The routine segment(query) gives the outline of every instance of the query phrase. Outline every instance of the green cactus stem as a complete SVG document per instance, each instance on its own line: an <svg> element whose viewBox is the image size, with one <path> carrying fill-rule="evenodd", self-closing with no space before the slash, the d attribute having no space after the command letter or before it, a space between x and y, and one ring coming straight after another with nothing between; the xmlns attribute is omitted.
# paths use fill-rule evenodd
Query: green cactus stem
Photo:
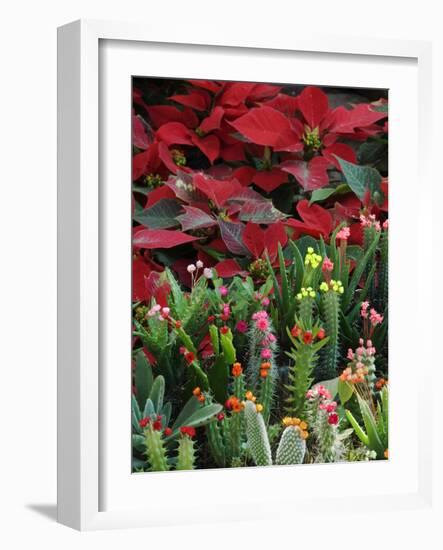
<svg viewBox="0 0 443 550"><path fill-rule="evenodd" d="M241 457L244 428L244 416L243 412L234 412L230 419L229 432L230 440L231 452L233 459Z"/></svg>
<svg viewBox="0 0 443 550"><path fill-rule="evenodd" d="M302 416L306 397L306 393L312 384L313 378L312 374L315 368L317 356L311 346L307 345L300 345L298 349L289 355L294 361L289 369L288 376L290 384L286 385L289 395L286 401L287 404L286 409L287 413L296 416Z"/></svg>
<svg viewBox="0 0 443 550"><path fill-rule="evenodd" d="M276 376L272 367L271 367L268 372L267 376L265 378L261 378L261 382L259 396L259 402L263 405L263 409L262 413L265 424L268 425L270 417L272 406L275 388L275 382Z"/></svg>
<svg viewBox="0 0 443 550"><path fill-rule="evenodd" d="M145 439L146 454L150 465L153 471L166 471L170 469L167 458L162 438L161 432L153 429L152 426L148 426L144 431Z"/></svg>
<svg viewBox="0 0 443 550"><path fill-rule="evenodd" d="M340 344L339 337L339 325L340 295L335 291L331 289L323 293L322 298L322 308L324 327L329 338L327 345L323 349L322 358L315 370L315 376L316 380L325 380L333 378L337 375L337 369L339 354L339 348Z"/></svg>
<svg viewBox="0 0 443 550"><path fill-rule="evenodd" d="M178 455L176 469L179 470L190 470L194 469L195 459L196 458L195 454L194 443L192 439L187 435L182 435L179 442L178 451Z"/></svg>
<svg viewBox="0 0 443 550"><path fill-rule="evenodd" d="M314 298L308 295L309 296L304 296L300 299L299 304L298 316L305 326L308 326L312 325L312 322L314 306L315 301Z"/></svg>
<svg viewBox="0 0 443 550"><path fill-rule="evenodd" d="M246 431L248 447L255 464L258 466L267 466L272 464L272 458L270 445L263 416L256 409L256 405L251 401L246 401L244 410L246 422Z"/></svg>
<svg viewBox="0 0 443 550"><path fill-rule="evenodd" d="M209 449L214 460L219 467L226 467L226 452L225 445L223 440L222 431L220 425L218 421L212 421L206 426L206 430L208 438Z"/></svg>
<svg viewBox="0 0 443 550"><path fill-rule="evenodd" d="M287 426L283 432L277 449L276 458L276 464L281 465L286 465L299 464L303 463L304 458L306 451L306 441L301 436L299 426Z"/></svg>

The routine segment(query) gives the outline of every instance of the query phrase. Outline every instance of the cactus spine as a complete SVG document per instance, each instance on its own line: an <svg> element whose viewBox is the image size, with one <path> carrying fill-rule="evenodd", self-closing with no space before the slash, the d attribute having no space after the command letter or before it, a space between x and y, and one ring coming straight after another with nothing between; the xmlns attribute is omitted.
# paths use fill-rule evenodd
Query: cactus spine
<svg viewBox="0 0 443 550"><path fill-rule="evenodd" d="M301 464L303 462L306 451L306 442L301 436L300 430L298 426L287 426L283 432L277 449L276 458L276 464L281 465Z"/></svg>
<svg viewBox="0 0 443 550"><path fill-rule="evenodd" d="M153 429L152 426L148 426L144 431L145 439L146 453L151 467L153 471L165 471L169 470L169 466L162 438L161 432Z"/></svg>
<svg viewBox="0 0 443 550"><path fill-rule="evenodd" d="M176 468L178 470L190 470L194 469L195 457L194 441L187 435L183 435L179 442L178 452L178 456Z"/></svg>
<svg viewBox="0 0 443 550"><path fill-rule="evenodd" d="M270 445L263 417L256 409L256 405L251 401L246 401L244 410L246 422L246 430L248 446L255 464L258 466L267 466L272 464L272 458Z"/></svg>

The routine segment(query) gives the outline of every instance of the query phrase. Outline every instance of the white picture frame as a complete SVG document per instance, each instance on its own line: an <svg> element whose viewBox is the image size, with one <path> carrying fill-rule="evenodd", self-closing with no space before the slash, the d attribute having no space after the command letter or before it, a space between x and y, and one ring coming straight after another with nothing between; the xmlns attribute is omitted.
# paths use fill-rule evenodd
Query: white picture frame
<svg viewBox="0 0 443 550"><path fill-rule="evenodd" d="M418 413L429 401L423 381L415 383L410 425L401 427L401 416L393 411L390 422L398 428L398 450L404 449L408 433L411 440L411 461L401 452L391 460L387 471L385 463L334 465L341 470L372 467L373 476L393 482L384 494L369 478L359 491L352 487L341 495L322 497L321 487L329 482L330 466L316 466L318 487L314 486L307 469L269 469L225 470L164 474L145 474L143 480L123 471L125 485L118 486L121 468L112 461L104 462L104 448L117 457L118 445L124 450L124 420L106 428L110 413L109 400L123 392L115 365L110 367L111 376L104 376L103 356L110 357L102 350L104 325L114 335L125 326L125 312L117 309L104 313L103 306L109 293L130 285L129 260L124 248L130 240L124 216L125 197L118 194L115 175L131 177L124 162L119 157L104 191L100 164L104 148L110 156L116 146L121 149L128 135L123 120L118 127L119 140L104 143L100 118L109 101L118 101L125 97L126 87L119 88L104 101L100 93L100 82L109 83L101 71L108 63L115 67L115 76L131 74L130 59L143 56L143 48L155 47L155 55L172 48L175 56L183 54L177 73L166 76L213 77L207 73L213 55L220 51L233 60L242 55L273 55L277 61L295 53L321 58L326 67L336 56L350 63L368 61L367 73L371 75L370 62L384 60L392 68L403 63L413 65L418 88L413 110L417 115L415 126L420 143L408 153L413 167L417 164L419 182L432 192L429 157L430 116L431 44L423 42L316 36L297 34L297 38L261 39L254 42L215 37L208 43L197 41L191 46L185 32L166 41L164 32L135 24L95 21L78 21L59 28L58 84L58 183L58 280L58 522L80 530L151 526L199 521L208 522L292 517L291 503L299 513L328 514L331 507L340 506L388 512L405 508L433 513L432 438L430 421L418 431ZM220 499L212 510L205 502L186 504L185 493L200 479L209 488L223 487L227 481L237 486L261 481L264 488L259 494L242 494L234 511L227 510L226 500ZM122 228L114 259L106 251L106 236L111 229L106 220L112 215L117 228ZM156 505L142 505L136 494L138 483L151 488L156 497ZM431 315L430 300L414 299L410 306L415 316ZM432 223L424 209L419 207L417 234L411 238L417 241ZM300 495L284 495L286 476L297 476ZM105 504L103 485L115 484L111 507ZM426 274L417 267L412 273L416 293ZM420 239L422 253L432 256L432 239ZM393 402L400 408L406 406L394 385ZM398 251L393 253L400 263L404 245L398 231ZM410 363L417 349L409 342L411 349L402 358ZM429 361L433 352L431 348L421 352L420 360ZM395 205L400 228L405 228L406 219ZM124 393L116 407L117 415L125 411ZM394 162L393 178L407 177ZM115 52L100 49L105 42L116 44ZM409 382L396 377L394 369L393 379L399 388ZM115 352L124 359L125 337L122 332L123 345ZM398 187L394 184L390 199L395 202ZM232 66L225 74L235 80L235 71ZM269 71L257 80L272 81ZM432 290L427 287L421 296L430 298ZM199 56L198 66L189 61L193 55ZM149 75L161 76L161 65ZM108 324L107 319L123 319L121 323ZM124 293L115 301L124 306ZM111 268L114 275L110 280L104 281ZM373 77L370 82L377 86L376 70ZM282 510L274 509L281 498ZM160 500L162 487L167 498ZM111 442L110 431L118 433ZM395 128L391 144L395 149ZM402 297L394 292L393 301ZM226 58L219 66L227 66ZM399 313L398 326L403 322Z"/></svg>

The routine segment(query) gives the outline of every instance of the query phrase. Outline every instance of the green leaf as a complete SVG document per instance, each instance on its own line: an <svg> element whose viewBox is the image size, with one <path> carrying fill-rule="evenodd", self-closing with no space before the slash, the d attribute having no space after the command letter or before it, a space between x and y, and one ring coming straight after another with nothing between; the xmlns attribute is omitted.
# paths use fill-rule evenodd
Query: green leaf
<svg viewBox="0 0 443 550"><path fill-rule="evenodd" d="M311 195L310 204L311 205L316 202L322 201L326 199L332 195L336 192L336 188L329 188L325 187L323 188L314 190Z"/></svg>
<svg viewBox="0 0 443 550"><path fill-rule="evenodd" d="M236 360L236 351L234 346L232 342L232 334L230 331L226 334L220 334L220 341L224 356L227 364L233 364Z"/></svg>
<svg viewBox="0 0 443 550"><path fill-rule="evenodd" d="M153 382L153 377L152 370L143 351L140 350L136 356L135 372L134 375L136 391L136 395L138 403L141 409L143 407L150 393Z"/></svg>
<svg viewBox="0 0 443 550"><path fill-rule="evenodd" d="M185 425L185 420L192 415L195 411L199 409L200 403L196 397L191 396L182 409L176 419L171 429L174 431L179 427Z"/></svg>
<svg viewBox="0 0 443 550"><path fill-rule="evenodd" d="M349 410L346 410L345 413L348 420L352 426L357 436L363 444L369 447L369 439L365 432L362 429L358 423L355 418Z"/></svg>
<svg viewBox="0 0 443 550"><path fill-rule="evenodd" d="M290 305L290 300L288 280L282 248L280 243L278 243L278 253L280 273L281 283L281 293L283 304L285 304L288 309Z"/></svg>
<svg viewBox="0 0 443 550"><path fill-rule="evenodd" d="M178 221L174 218L182 212L182 208L179 202L173 199L162 198L151 207L144 210L140 213L134 215L134 218L137 222L150 229L163 229L175 227L179 225Z"/></svg>
<svg viewBox="0 0 443 550"><path fill-rule="evenodd" d="M187 417L181 414L174 424L173 428L173 432L165 441L171 440L175 438L179 435L179 428L182 426L199 427L204 425L211 421L214 416L221 412L223 408L222 405L216 404L209 404L211 405L206 405L198 409L194 413Z"/></svg>
<svg viewBox="0 0 443 550"><path fill-rule="evenodd" d="M153 403L151 399L148 398L146 401L143 412L143 418L151 417L156 414L156 411Z"/></svg>
<svg viewBox="0 0 443 550"><path fill-rule="evenodd" d="M332 399L337 395L338 391L338 386L339 378L337 377L332 379L321 381L315 384L314 388L318 386L323 386L330 392Z"/></svg>
<svg viewBox="0 0 443 550"><path fill-rule="evenodd" d="M224 403L227 398L227 393L229 374L229 367L227 362L223 353L217 357L217 358L214 364L208 372L209 384L216 400L220 403Z"/></svg>
<svg viewBox="0 0 443 550"><path fill-rule="evenodd" d="M295 266L295 279L294 290L296 294L301 290L304 274L304 265L303 258L297 245L291 240L289 243L293 253L293 257Z"/></svg>
<svg viewBox="0 0 443 550"><path fill-rule="evenodd" d="M156 413L159 413L163 405L163 401L165 389L165 381L164 376L160 375L155 378L149 397L153 403Z"/></svg>
<svg viewBox="0 0 443 550"><path fill-rule="evenodd" d="M346 161L335 155L334 155L341 167L346 181L355 194L356 194L362 201L368 189L372 197L375 192L380 190L381 176L379 172L374 168L367 166L360 166Z"/></svg>
<svg viewBox="0 0 443 550"><path fill-rule="evenodd" d="M369 445L371 449L375 450L378 458L383 458L385 449L378 433L375 419L367 403L362 399L358 396L358 400L363 420L369 440Z"/></svg>
<svg viewBox="0 0 443 550"><path fill-rule="evenodd" d="M352 396L354 392L354 390L353 386L346 381L343 381L339 379L338 384L338 393L340 400L341 404L344 405Z"/></svg>

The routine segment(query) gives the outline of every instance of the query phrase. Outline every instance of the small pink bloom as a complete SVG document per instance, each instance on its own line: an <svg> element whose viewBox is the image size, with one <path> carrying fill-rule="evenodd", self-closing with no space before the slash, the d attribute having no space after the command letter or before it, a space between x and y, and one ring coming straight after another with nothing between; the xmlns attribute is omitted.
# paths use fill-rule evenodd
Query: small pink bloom
<svg viewBox="0 0 443 550"><path fill-rule="evenodd" d="M377 312L373 307L370 311L370 321L373 327L383 322L384 317Z"/></svg>
<svg viewBox="0 0 443 550"><path fill-rule="evenodd" d="M389 220L386 220L384 221L382 226L384 230L388 230L389 226Z"/></svg>
<svg viewBox="0 0 443 550"><path fill-rule="evenodd" d="M246 321L242 320L239 320L236 325L236 330L240 333L246 333L248 329L248 325Z"/></svg>
<svg viewBox="0 0 443 550"><path fill-rule="evenodd" d="M161 311L161 314L163 318L168 318L170 312L170 308L168 307L163 307Z"/></svg>
<svg viewBox="0 0 443 550"><path fill-rule="evenodd" d="M349 227L344 227L337 233L336 238L342 240L346 240L348 239L350 235L350 231Z"/></svg>
<svg viewBox="0 0 443 550"><path fill-rule="evenodd" d="M202 261L200 260L199 259L196 263L196 267L199 269L203 268L204 265Z"/></svg>
<svg viewBox="0 0 443 550"><path fill-rule="evenodd" d="M325 257L323 261L322 268L323 273L327 272L329 273L333 271L334 265L334 263L327 257Z"/></svg>
<svg viewBox="0 0 443 550"><path fill-rule="evenodd" d="M354 353L352 349L350 348L349 348L347 353L347 357L349 360L353 360L354 358Z"/></svg>
<svg viewBox="0 0 443 550"><path fill-rule="evenodd" d="M210 279L213 277L213 273L211 268L204 268L203 274L205 278Z"/></svg>
<svg viewBox="0 0 443 550"><path fill-rule="evenodd" d="M337 403L334 401L330 403L326 406L326 411L329 413L331 413L335 411L337 407Z"/></svg>
<svg viewBox="0 0 443 550"><path fill-rule="evenodd" d="M187 267L187 271L192 274L193 273L196 271L196 266L193 264L189 264Z"/></svg>
<svg viewBox="0 0 443 550"><path fill-rule="evenodd" d="M276 336L274 334L270 333L268 336L268 338L269 342L274 343L276 340Z"/></svg>
<svg viewBox="0 0 443 550"><path fill-rule="evenodd" d="M220 286L218 289L219 292L222 297L227 296L228 292L228 288L224 286Z"/></svg>
<svg viewBox="0 0 443 550"><path fill-rule="evenodd" d="M269 326L269 323L267 319L263 318L259 318L256 322L256 328L261 331L265 331L268 330Z"/></svg>
<svg viewBox="0 0 443 550"><path fill-rule="evenodd" d="M265 307L267 307L270 303L270 301L268 297L264 297L261 301L261 305Z"/></svg>
<svg viewBox="0 0 443 550"><path fill-rule="evenodd" d="M364 301L363 303L362 301L361 307L360 314L362 318L366 318L368 317L368 313L369 303L368 301Z"/></svg>
<svg viewBox="0 0 443 550"><path fill-rule="evenodd" d="M271 359L272 357L272 351L268 348L264 348L261 353L261 357L265 359Z"/></svg>

